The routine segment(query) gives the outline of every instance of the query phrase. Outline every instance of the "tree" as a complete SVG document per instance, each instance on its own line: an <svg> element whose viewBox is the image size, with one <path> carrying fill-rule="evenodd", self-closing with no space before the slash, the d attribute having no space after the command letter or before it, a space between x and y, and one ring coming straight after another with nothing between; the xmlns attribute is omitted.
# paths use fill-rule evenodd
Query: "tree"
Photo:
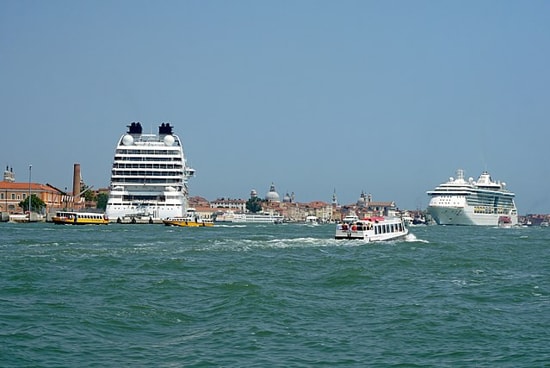
<svg viewBox="0 0 550 368"><path fill-rule="evenodd" d="M38 212L42 212L42 211L46 206L46 204L39 198L34 194L31 194L31 211ZM29 196L22 201L18 204L24 211L28 211L29 207Z"/></svg>
<svg viewBox="0 0 550 368"><path fill-rule="evenodd" d="M85 199L86 202L96 201L97 199L94 193L91 189L91 187L88 187L86 184L82 183L81 184L81 189L82 195Z"/></svg>
<svg viewBox="0 0 550 368"><path fill-rule="evenodd" d="M96 207L99 209L106 210L106 208L108 200L108 194L106 193L99 193L97 196L97 202Z"/></svg>
<svg viewBox="0 0 550 368"><path fill-rule="evenodd" d="M260 198L256 197L251 197L253 198L248 199L246 203L246 209L251 212L254 213L260 212L262 209L262 201Z"/></svg>

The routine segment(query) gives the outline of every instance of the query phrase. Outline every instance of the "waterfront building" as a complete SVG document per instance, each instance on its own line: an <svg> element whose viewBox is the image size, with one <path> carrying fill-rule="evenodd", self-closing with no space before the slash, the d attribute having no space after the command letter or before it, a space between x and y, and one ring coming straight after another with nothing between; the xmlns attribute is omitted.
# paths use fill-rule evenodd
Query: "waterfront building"
<svg viewBox="0 0 550 368"><path fill-rule="evenodd" d="M229 210L236 212L246 212L246 201L241 199L219 198L210 202L210 207L218 209Z"/></svg>
<svg viewBox="0 0 550 368"><path fill-rule="evenodd" d="M396 216L398 211L396 205L394 201L373 201L370 192L367 196L363 190L356 204L358 212L370 216Z"/></svg>
<svg viewBox="0 0 550 368"><path fill-rule="evenodd" d="M48 184L44 184L24 182L16 182L14 170L7 167L4 173L2 182L0 180L0 212L11 213L21 213L29 210L19 207L19 202L26 200L29 195L34 195L45 203L47 212L51 209L57 209L62 208L65 200L68 200L66 193Z"/></svg>

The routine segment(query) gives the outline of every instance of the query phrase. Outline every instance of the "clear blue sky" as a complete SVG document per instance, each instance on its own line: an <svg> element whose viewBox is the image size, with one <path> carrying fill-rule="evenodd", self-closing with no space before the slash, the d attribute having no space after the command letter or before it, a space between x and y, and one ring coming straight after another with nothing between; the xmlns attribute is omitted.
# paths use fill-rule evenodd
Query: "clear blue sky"
<svg viewBox="0 0 550 368"><path fill-rule="evenodd" d="M0 165L14 167L18 181L27 181L31 163L33 181L71 188L73 163L80 163L84 182L97 188L108 186L115 144L131 121L141 121L146 131L170 121L183 142L188 161L198 172L190 183L190 193L212 200L219 197L247 198L252 187L263 197L273 181L280 195L295 191L296 201L330 200L335 188L341 204L355 202L363 190L377 201L395 200L399 208L426 208L429 199L425 193L461 169L475 178L485 169L515 192L519 213L550 213L550 168L548 163L550 132L550 1L308 1L133 1L52 1L1 0L0 5Z"/></svg>

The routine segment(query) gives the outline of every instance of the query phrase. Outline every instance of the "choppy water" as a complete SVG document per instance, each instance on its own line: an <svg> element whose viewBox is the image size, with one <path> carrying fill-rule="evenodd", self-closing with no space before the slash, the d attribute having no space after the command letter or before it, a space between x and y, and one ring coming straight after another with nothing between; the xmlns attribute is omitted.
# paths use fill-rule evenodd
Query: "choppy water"
<svg viewBox="0 0 550 368"><path fill-rule="evenodd" d="M159 225L58 226L51 224L0 224L0 365L6 367L83 367L87 366L200 367L215 366L238 367L307 367L312 366L371 367L550 367L550 228L414 227L406 241L367 244L333 240L334 226L275 225L221 226L213 228L170 228Z"/></svg>

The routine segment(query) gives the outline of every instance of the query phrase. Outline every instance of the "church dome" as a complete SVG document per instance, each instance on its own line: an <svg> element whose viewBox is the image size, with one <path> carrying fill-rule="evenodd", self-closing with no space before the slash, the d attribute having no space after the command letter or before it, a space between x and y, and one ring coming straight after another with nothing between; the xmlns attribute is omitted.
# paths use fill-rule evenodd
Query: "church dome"
<svg viewBox="0 0 550 368"><path fill-rule="evenodd" d="M292 200L289 194L287 192L283 198L283 202L286 203L290 203Z"/></svg>
<svg viewBox="0 0 550 368"><path fill-rule="evenodd" d="M269 191L266 195L266 200L270 202L280 202L280 197L278 193L276 192L274 184L272 183L270 187Z"/></svg>

